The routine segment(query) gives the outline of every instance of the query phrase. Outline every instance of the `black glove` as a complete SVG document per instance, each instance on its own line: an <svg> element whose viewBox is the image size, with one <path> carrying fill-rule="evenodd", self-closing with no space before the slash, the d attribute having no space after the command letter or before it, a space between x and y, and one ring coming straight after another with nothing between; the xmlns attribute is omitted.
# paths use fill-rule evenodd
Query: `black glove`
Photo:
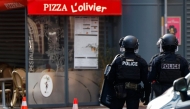
<svg viewBox="0 0 190 109"><path fill-rule="evenodd" d="M147 83L145 89L145 93L144 97L145 95L143 105L147 105L149 102L149 98L151 90L151 87L149 82L148 85Z"/></svg>
<svg viewBox="0 0 190 109"><path fill-rule="evenodd" d="M142 97L140 99L143 104L145 100L145 99L146 98Z"/></svg>
<svg viewBox="0 0 190 109"><path fill-rule="evenodd" d="M149 97L145 97L141 99L141 102L144 104L142 105L147 105L149 102Z"/></svg>

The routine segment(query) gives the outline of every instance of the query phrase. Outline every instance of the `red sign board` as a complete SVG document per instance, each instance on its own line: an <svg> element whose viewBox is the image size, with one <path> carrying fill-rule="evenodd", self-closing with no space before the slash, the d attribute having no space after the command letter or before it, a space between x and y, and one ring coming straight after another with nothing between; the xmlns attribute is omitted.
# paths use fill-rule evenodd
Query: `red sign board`
<svg viewBox="0 0 190 109"><path fill-rule="evenodd" d="M178 40L180 46L181 44L181 17L175 16L173 17L167 17L167 29L168 33L171 33L175 35Z"/></svg>
<svg viewBox="0 0 190 109"><path fill-rule="evenodd" d="M27 0L0 0L0 11L2 11L14 9L25 7L27 4Z"/></svg>
<svg viewBox="0 0 190 109"><path fill-rule="evenodd" d="M122 14L121 7L121 0L28 0L28 14L31 15L120 15Z"/></svg>

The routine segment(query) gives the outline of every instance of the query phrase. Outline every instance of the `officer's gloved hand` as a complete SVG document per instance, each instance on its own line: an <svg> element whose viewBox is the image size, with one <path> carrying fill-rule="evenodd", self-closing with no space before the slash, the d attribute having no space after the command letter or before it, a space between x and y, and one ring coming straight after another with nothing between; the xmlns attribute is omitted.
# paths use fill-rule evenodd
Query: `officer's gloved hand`
<svg viewBox="0 0 190 109"><path fill-rule="evenodd" d="M145 97L144 100L143 105L147 105L149 102L149 97Z"/></svg>
<svg viewBox="0 0 190 109"><path fill-rule="evenodd" d="M145 100L145 97L141 97L140 99L143 104Z"/></svg>

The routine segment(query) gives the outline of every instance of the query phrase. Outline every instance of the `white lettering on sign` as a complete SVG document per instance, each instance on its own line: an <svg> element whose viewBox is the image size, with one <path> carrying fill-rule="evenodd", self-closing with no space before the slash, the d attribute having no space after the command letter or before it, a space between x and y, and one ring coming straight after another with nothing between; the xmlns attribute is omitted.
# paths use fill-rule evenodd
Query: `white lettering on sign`
<svg viewBox="0 0 190 109"><path fill-rule="evenodd" d="M171 21L166 21L169 23L179 23L179 21L175 21L173 18Z"/></svg>
<svg viewBox="0 0 190 109"><path fill-rule="evenodd" d="M90 11L101 12L103 13L106 9L107 11L107 7L98 5L96 3L92 4L85 3L81 4L74 3L76 4L72 5L71 6L71 11L74 13L79 12ZM44 5L43 8L44 11L68 11L66 4L42 4Z"/></svg>
<svg viewBox="0 0 190 109"><path fill-rule="evenodd" d="M51 11L68 11L66 5L64 4L44 4L44 11L48 11L46 10Z"/></svg>
<svg viewBox="0 0 190 109"><path fill-rule="evenodd" d="M78 7L76 2L74 6L72 5L71 4L71 9L73 13L77 12L80 11L78 12L86 11L90 11L103 12L108 8L103 6L97 5L95 4L97 3L95 3L91 5L87 3L83 3L82 5L78 5Z"/></svg>
<svg viewBox="0 0 190 109"><path fill-rule="evenodd" d="M122 61L122 65L131 66L138 66L138 62L128 61Z"/></svg>
<svg viewBox="0 0 190 109"><path fill-rule="evenodd" d="M34 70L34 55L33 57L34 53L34 42L33 37L29 37L29 72L33 72Z"/></svg>
<svg viewBox="0 0 190 109"><path fill-rule="evenodd" d="M19 3L15 2L16 3L4 3L4 4L7 9L11 9L16 8L23 7L25 6Z"/></svg>

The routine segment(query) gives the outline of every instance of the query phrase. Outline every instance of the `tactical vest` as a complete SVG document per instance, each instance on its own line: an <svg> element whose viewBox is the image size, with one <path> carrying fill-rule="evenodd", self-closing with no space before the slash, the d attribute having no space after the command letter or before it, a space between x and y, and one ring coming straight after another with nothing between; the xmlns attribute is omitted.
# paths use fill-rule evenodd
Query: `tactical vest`
<svg viewBox="0 0 190 109"><path fill-rule="evenodd" d="M140 73L139 62L137 61L138 57L137 55L135 58L127 58L122 55L120 56L121 58L121 65L118 65L118 68L117 77L119 80L132 81L140 82Z"/></svg>
<svg viewBox="0 0 190 109"><path fill-rule="evenodd" d="M180 64L180 58L177 54L175 59L170 59L170 60L165 57L167 56L163 56L161 60L161 71L159 75L159 81L163 83L173 83L174 80L180 77L181 77Z"/></svg>

